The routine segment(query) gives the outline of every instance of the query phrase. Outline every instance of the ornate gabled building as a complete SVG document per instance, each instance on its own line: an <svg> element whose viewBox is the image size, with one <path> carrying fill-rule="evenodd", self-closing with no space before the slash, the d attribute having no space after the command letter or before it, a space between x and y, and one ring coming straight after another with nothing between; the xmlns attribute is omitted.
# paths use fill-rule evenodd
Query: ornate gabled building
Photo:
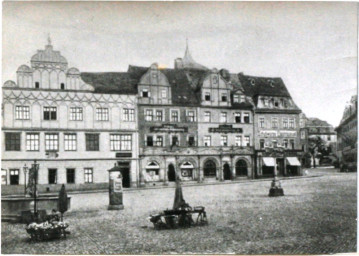
<svg viewBox="0 0 359 256"><path fill-rule="evenodd" d="M167 184L178 177L187 182L219 181L272 176L276 165L281 175L301 174L297 158L300 154L299 132L299 115L301 111L294 103L281 78L264 78L232 74L225 70L210 69L194 61L187 45L184 57L175 59L175 69L161 68L155 63L148 67L129 66L126 72L82 73L76 68L68 68L67 60L49 43L44 50L40 50L31 58L31 67L21 65L17 72L17 83L10 81L5 82L3 88L3 120L2 183L15 186L4 186L3 193L11 187L20 189L25 180L22 170L25 164L29 167L35 158L40 164L39 182L41 191L53 191L58 189L58 184L66 183L69 190L105 188L108 182L108 170L115 164L122 169L124 187Z"/></svg>
<svg viewBox="0 0 359 256"><path fill-rule="evenodd" d="M31 67L24 65L20 66L17 71L17 83L10 81L5 82L2 89L2 131L3 135L2 152L2 183L15 186L2 186L3 193L15 193L17 189L22 191L25 180L24 166L30 167L35 159L40 164L38 180L40 192L47 191L58 191L60 184L66 183L69 190L107 188L108 180L107 170L119 163L124 171L124 186L136 186L138 179L138 157L137 118L136 114L137 101L136 92L133 87L127 86L127 78L110 74L82 73L76 68L68 68L67 60L63 57L59 51L54 51L50 41L44 50L39 50L31 59Z"/></svg>
<svg viewBox="0 0 359 256"><path fill-rule="evenodd" d="M302 154L299 131L300 127L299 122L299 115L301 111L295 104L281 78L256 77L239 74L239 80L244 90L245 94L252 98L255 105L254 114L254 135L255 159L256 177L272 176L276 166L279 175L301 175L301 165L298 159Z"/></svg>

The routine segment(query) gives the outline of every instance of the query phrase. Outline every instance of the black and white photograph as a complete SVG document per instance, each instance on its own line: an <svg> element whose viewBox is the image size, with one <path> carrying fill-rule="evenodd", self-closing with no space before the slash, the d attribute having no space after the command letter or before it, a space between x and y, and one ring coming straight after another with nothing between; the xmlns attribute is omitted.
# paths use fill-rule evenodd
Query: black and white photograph
<svg viewBox="0 0 359 256"><path fill-rule="evenodd" d="M357 152L358 26L358 2L185 2L163 1L158 2L52 1L2 1L1 189L1 254L59 255L168 254L312 255L357 253Z"/></svg>

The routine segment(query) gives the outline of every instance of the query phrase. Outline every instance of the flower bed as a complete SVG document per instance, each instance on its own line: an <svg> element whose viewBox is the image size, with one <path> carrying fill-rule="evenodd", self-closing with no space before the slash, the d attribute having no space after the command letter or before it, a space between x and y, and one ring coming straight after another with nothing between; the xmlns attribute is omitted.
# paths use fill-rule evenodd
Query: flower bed
<svg viewBox="0 0 359 256"><path fill-rule="evenodd" d="M33 241L42 241L52 239L62 238L66 238L66 234L67 234L71 233L65 230L69 226L67 223L63 222L54 221L50 222L46 221L47 222L39 223L41 224L33 223L29 224L26 228L27 233L28 233Z"/></svg>

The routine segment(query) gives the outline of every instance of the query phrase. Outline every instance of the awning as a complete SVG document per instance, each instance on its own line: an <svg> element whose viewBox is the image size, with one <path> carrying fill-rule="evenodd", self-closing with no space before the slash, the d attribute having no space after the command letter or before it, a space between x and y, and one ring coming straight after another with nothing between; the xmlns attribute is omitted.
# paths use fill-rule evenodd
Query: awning
<svg viewBox="0 0 359 256"><path fill-rule="evenodd" d="M287 164L293 166L301 166L301 164L297 158L298 157L287 157L286 160L287 160Z"/></svg>
<svg viewBox="0 0 359 256"><path fill-rule="evenodd" d="M263 158L263 162L265 166L273 166L274 168L275 164L275 159L271 157L263 157L262 160Z"/></svg>

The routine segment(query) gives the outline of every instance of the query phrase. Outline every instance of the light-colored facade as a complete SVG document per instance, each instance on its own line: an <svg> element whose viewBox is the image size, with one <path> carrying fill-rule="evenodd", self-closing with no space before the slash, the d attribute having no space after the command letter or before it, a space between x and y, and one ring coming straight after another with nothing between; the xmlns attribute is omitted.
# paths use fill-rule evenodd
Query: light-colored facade
<svg viewBox="0 0 359 256"><path fill-rule="evenodd" d="M96 87L84 82L78 69L74 68L69 68L66 60L58 51L54 51L50 41L44 50L39 50L31 59L31 67L22 64L17 72L17 83L11 81L5 82L3 87L2 138L2 184L21 185L25 182L24 165L30 167L35 159L40 164L38 182L40 191L58 191L60 184L65 184L69 190L107 188L108 180L107 170L118 164L122 165L127 174L124 180L126 186L137 186L138 180L138 169L137 100L136 95L129 95L96 93ZM7 186L3 186L3 193L7 191ZM12 185L12 191L17 187Z"/></svg>
<svg viewBox="0 0 359 256"><path fill-rule="evenodd" d="M349 103L346 107L344 111L342 119L338 127L335 129L337 133L337 155L339 159L340 166L347 165L351 165L351 169L356 170L357 166L357 134L358 130L357 125L357 95L353 95Z"/></svg>

